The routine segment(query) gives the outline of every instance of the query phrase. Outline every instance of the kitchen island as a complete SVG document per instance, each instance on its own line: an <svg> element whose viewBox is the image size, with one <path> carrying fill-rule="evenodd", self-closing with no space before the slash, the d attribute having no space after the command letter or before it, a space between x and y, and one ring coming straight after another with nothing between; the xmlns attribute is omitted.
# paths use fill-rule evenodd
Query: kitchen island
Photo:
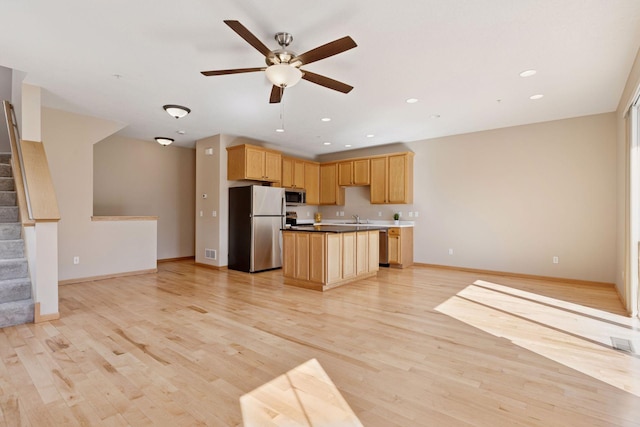
<svg viewBox="0 0 640 427"><path fill-rule="evenodd" d="M309 226L294 226L283 230L283 274L286 284L323 291L376 275L379 268L379 230L387 227L357 226L307 225Z"/></svg>

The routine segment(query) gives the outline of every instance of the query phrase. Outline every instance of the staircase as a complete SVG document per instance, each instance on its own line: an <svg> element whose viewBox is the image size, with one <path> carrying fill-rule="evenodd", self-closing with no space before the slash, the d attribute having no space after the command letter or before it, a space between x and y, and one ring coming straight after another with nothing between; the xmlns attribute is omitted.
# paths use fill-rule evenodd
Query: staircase
<svg viewBox="0 0 640 427"><path fill-rule="evenodd" d="M10 162L11 158L10 154L0 154L0 328L27 323L32 323L34 319L34 305L31 293L31 284L27 261L25 257L24 242L21 236L22 225L19 221L19 213L16 200L16 195Z"/></svg>

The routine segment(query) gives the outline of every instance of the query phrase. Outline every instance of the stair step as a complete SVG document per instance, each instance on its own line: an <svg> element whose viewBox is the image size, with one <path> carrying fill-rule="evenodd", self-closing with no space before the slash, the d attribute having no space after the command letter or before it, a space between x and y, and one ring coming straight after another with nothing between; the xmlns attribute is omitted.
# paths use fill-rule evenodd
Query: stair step
<svg viewBox="0 0 640 427"><path fill-rule="evenodd" d="M18 207L12 206L0 206L0 223L9 223L18 221L18 213L19 215Z"/></svg>
<svg viewBox="0 0 640 427"><path fill-rule="evenodd" d="M10 177L0 177L0 191L15 191L15 188L14 179Z"/></svg>
<svg viewBox="0 0 640 427"><path fill-rule="evenodd" d="M17 239L13 240L0 240L0 259L16 259L25 257L24 252L24 241L21 239Z"/></svg>
<svg viewBox="0 0 640 427"><path fill-rule="evenodd" d="M0 191L0 206L16 206L16 192L14 191Z"/></svg>
<svg viewBox="0 0 640 427"><path fill-rule="evenodd" d="M6 164L1 164L0 162L0 177L12 177L12 170L10 165Z"/></svg>
<svg viewBox="0 0 640 427"><path fill-rule="evenodd" d="M0 303L24 300L31 298L31 282L29 278L19 278L21 279L0 280Z"/></svg>
<svg viewBox="0 0 640 427"><path fill-rule="evenodd" d="M27 278L28 276L28 266L26 258L18 258L16 259L7 259L9 260L0 259L0 278L6 280L10 279Z"/></svg>
<svg viewBox="0 0 640 427"><path fill-rule="evenodd" d="M11 158L11 154L9 153L0 153L0 164L10 164Z"/></svg>
<svg viewBox="0 0 640 427"><path fill-rule="evenodd" d="M17 222L12 223L0 223L0 240L15 240L21 238L21 224Z"/></svg>
<svg viewBox="0 0 640 427"><path fill-rule="evenodd" d="M12 326L27 323L33 323L34 319L34 304L32 299L18 301L8 302L0 304L0 328Z"/></svg>

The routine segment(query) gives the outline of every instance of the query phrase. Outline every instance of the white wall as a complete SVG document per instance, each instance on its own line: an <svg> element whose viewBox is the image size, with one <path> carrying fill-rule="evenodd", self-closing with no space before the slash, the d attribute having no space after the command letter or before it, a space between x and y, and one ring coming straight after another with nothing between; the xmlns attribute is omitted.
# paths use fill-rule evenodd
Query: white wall
<svg viewBox="0 0 640 427"><path fill-rule="evenodd" d="M166 259L193 256L195 241L194 213L195 207L195 149L174 146L163 146L153 141L143 141L113 135L93 145L94 177L93 214L97 216L158 216L158 259Z"/></svg>
<svg viewBox="0 0 640 427"><path fill-rule="evenodd" d="M124 125L110 121L47 108L42 108L42 137L50 168L61 215L58 230L59 280L66 280L154 269L156 268L157 228L156 221L114 222L94 222L90 220L93 213L93 144L121 129ZM73 256L80 256L80 264L73 265Z"/></svg>
<svg viewBox="0 0 640 427"><path fill-rule="evenodd" d="M604 114L434 139L377 149L373 153L408 150L414 151L414 203L410 205L369 205L369 187L346 188L344 207L320 207L324 218L335 218L336 211L344 210L346 219L357 213L362 218L385 219L389 220L394 211L403 211L403 220L414 220L414 260L419 263L444 265L611 283L615 282L616 248L616 130L615 113ZM408 211L419 212L419 217L408 217ZM366 153L361 150L344 156L362 155ZM554 256L559 256L559 264L551 263Z"/></svg>
<svg viewBox="0 0 640 427"><path fill-rule="evenodd" d="M12 94L12 70L8 68L0 66L0 101L6 100L11 102ZM0 106L0 114L1 118L0 123L0 153L7 153L11 152L9 137L3 108Z"/></svg>

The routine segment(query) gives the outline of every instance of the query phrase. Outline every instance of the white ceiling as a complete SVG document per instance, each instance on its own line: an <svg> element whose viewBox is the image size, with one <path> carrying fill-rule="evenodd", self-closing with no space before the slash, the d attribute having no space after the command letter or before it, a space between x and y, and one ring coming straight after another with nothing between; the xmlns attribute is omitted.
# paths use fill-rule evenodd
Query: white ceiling
<svg viewBox="0 0 640 427"><path fill-rule="evenodd" d="M120 0L98 1L74 0L1 0L0 65L28 73L25 82L44 88L43 105L127 123L121 134L148 141L157 136L169 136L182 146L192 146L195 140L221 133L250 137L278 145L285 151L314 155L373 145L412 141L495 128L614 111L640 43L640 0L414 0L395 2L384 0L321 1L307 0ZM291 32L295 38L289 48L300 53L349 34L359 47L306 66L308 70L353 85L354 89L347 95L304 81L284 92L285 134L274 132L280 125L281 104L269 104L270 85L262 72L204 78L199 71L264 66L263 56L222 22L226 19L239 20L272 50L278 47L272 36L279 31ZM189 116L176 121L162 110L163 104L181 104L193 109ZM537 75L522 79L520 71L536 68ZM415 105L404 102L410 96L420 99ZM543 93L543 98L533 102L528 96Z"/></svg>

